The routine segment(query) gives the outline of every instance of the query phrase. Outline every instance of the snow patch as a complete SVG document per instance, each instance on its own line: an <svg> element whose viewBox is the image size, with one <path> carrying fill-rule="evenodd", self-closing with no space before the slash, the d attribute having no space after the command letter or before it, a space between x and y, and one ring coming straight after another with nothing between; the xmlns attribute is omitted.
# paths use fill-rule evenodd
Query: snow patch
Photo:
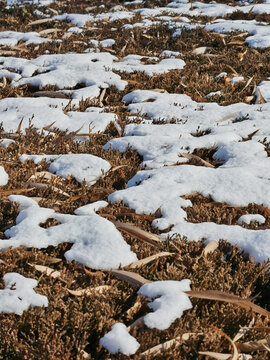
<svg viewBox="0 0 270 360"><path fill-rule="evenodd" d="M29 98L7 98L0 100L0 107L1 121L6 132L7 131L16 131L19 123L23 118L21 129L23 132L29 126L29 122L36 128L41 130L44 127L55 121L51 126L58 128L63 131L73 132L80 129L80 133L97 133L105 130L110 123L117 121L117 116L112 113L103 112L104 109L100 108L92 107L84 112L74 111L65 112L65 108L69 103L69 99L56 99L44 97L37 98ZM94 86L81 89L68 91L73 94L71 96L77 99L72 101L71 106L77 106L80 99L99 95L100 89Z"/></svg>
<svg viewBox="0 0 270 360"><path fill-rule="evenodd" d="M108 206L108 202L104 201L96 201L96 202L89 204L83 206L76 209L74 212L77 215L87 215L92 214L94 213L100 209Z"/></svg>
<svg viewBox="0 0 270 360"><path fill-rule="evenodd" d="M154 298L155 300L149 304L150 307L154 312L147 314L144 318L144 323L150 328L156 328L160 330L164 330L170 327L170 326L176 319L181 317L184 311L192 308L192 305L187 294L183 293L190 290L190 280L185 279L181 281L175 281L171 280L165 281L157 281L150 283L145 284L139 289L138 294L146 296L150 298Z"/></svg>
<svg viewBox="0 0 270 360"><path fill-rule="evenodd" d="M128 111L139 116L146 115L150 120L140 124L128 124L125 128L124 137L112 140L104 146L124 151L130 146L141 154L144 160L142 164L146 169L137 173L128 183L126 189L114 193L109 196L109 202L122 201L138 213L154 214L160 207L161 217L154 220L153 225L163 230L173 225L171 231L163 236L179 234L191 240L199 240L205 237L208 241L223 238L247 251L259 261L263 261L270 257L269 235L270 230L249 230L238 226L218 225L211 222L194 224L186 221L187 214L183 208L193 205L181 197L197 191L204 196L210 195L216 201L238 206L246 206L250 203L262 204L266 207L270 207L270 186L269 181L270 161L262 141L270 141L269 118L270 104L250 105L240 103L227 106L220 106L215 103L197 103L185 95L173 94L163 94L151 91L138 90L126 95L123 99L128 104ZM217 168L184 164L188 160L180 154L191 153L196 149L217 147L214 157L219 164ZM152 124L153 120L162 120L165 124ZM248 140L251 133L253 140Z"/></svg>
<svg viewBox="0 0 270 360"><path fill-rule="evenodd" d="M3 186L7 184L8 183L8 179L9 179L8 175L5 170L1 165L0 167L0 186Z"/></svg>
<svg viewBox="0 0 270 360"><path fill-rule="evenodd" d="M24 154L20 156L21 163L27 160L31 160L37 163L41 162L44 159L51 162L49 169L50 172L63 177L66 178L69 176L73 176L77 181L81 183L85 181L88 186L95 184L95 182L111 168L111 165L105 160L96 156L89 154L76 154L52 155L30 155Z"/></svg>
<svg viewBox="0 0 270 360"><path fill-rule="evenodd" d="M4 31L0 32L0 45L5 46L13 47L17 45L19 41L24 41L26 46L30 44L40 44L53 41L53 40L45 38L42 38L39 33L35 32L25 32L27 33L12 31Z"/></svg>
<svg viewBox="0 0 270 360"><path fill-rule="evenodd" d="M110 353L115 354L119 352L123 353L125 355L131 355L135 354L138 349L140 345L135 338L130 335L125 325L121 323L116 323L111 327L111 331L108 332L105 336L100 339L100 344L106 348Z"/></svg>
<svg viewBox="0 0 270 360"><path fill-rule="evenodd" d="M5 240L0 240L0 249L6 249L10 246L17 247L22 245L27 247L44 248L57 245L64 242L73 243L72 248L65 253L66 259L70 261L74 260L93 269L110 269L125 266L137 260L136 254L131 251L129 246L124 240L121 234L111 222L93 213L88 215L80 216L55 213L54 210L40 207L30 199L28 203L26 197L17 195L16 197L8 197L12 200L22 204L22 209L16 219L16 225L5 231L5 235L11 239ZM46 229L38 226L50 218L56 219L60 224Z"/></svg>
<svg viewBox="0 0 270 360"><path fill-rule="evenodd" d="M4 276L5 288L2 290L0 290L0 312L9 313L14 313L18 315L22 315L24 310L28 310L30 306L48 306L48 300L46 296L39 295L32 289L38 285L38 283L35 279L27 278L17 273L6 273Z"/></svg>
<svg viewBox="0 0 270 360"><path fill-rule="evenodd" d="M260 224L264 224L266 220L263 215L257 214L245 214L247 215L242 215L238 220L237 222L240 224L244 223L249 224L252 222L258 222Z"/></svg>

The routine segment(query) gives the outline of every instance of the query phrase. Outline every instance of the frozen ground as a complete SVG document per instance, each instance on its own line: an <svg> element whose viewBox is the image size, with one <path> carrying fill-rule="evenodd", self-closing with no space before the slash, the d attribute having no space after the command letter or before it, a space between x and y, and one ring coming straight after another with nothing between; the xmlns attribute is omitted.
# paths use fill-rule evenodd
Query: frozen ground
<svg viewBox="0 0 270 360"><path fill-rule="evenodd" d="M214 89L203 96L198 90L196 96L186 88L187 76L179 72L187 70L196 56L201 56L203 65L213 63L218 56L218 47L208 54L208 46L201 46L184 55L176 49L171 50L157 41L154 56L125 52L130 40L136 48L136 32L142 32L142 38L151 40L155 37L146 33L147 29L165 27L172 32L168 40L172 44L185 33L200 30L206 39L212 38L226 46L237 46L235 56L241 64L248 50L258 57L270 46L270 1L259 2L243 1L236 5L195 1L175 0L162 7L144 7L144 1L132 1L105 11L97 6L82 13L51 12L49 34L61 24L68 36L78 36L85 45L84 51L60 53L68 38L47 37L45 32L30 31L29 24L21 31L0 31L0 74L2 97L0 101L1 134L0 150L6 155L0 167L0 184L6 199L19 206L16 221L5 226L0 244L0 251L19 247L45 249L67 243L71 245L62 252L67 261L75 261L93 270L110 270L128 266L140 258L111 220L115 214L105 212L106 218L95 212L114 209L115 203L122 203L134 214L151 220L150 227L159 233L161 240L183 238L192 241L226 240L244 250L259 263L270 259L270 230L269 226L270 192L270 74L265 70L260 81L243 66L244 77L226 62L224 70L233 72L230 78L226 72L218 73L218 65L209 81ZM28 195L14 185L7 151L14 147L18 152L18 159L27 170L19 175L27 183L31 166L35 177L45 165L49 173L62 177L64 194L74 178L83 189L84 204L75 209L73 214L37 204L46 198L46 191L40 197ZM190 279L173 281L154 281L141 287L138 293L148 299L149 306L153 311L143 317L146 327L165 330L187 310L193 308L189 298L184 292L190 290ZM4 278L5 288L0 291L0 312L21 314L31 306L48 306L47 297L35 293L33 289L38 283L17 273L5 273ZM107 177L128 166L110 161L114 149L124 155L134 149L142 158L141 169L129 178L125 188L121 188L121 178L114 182L114 192L99 185ZM189 212L196 204L196 197L210 198L214 205L238 210L239 215L234 223L189 219ZM141 346L122 323L115 323L99 342L114 355L118 352L131 356ZM20 135L29 133L29 127L47 136L64 132L74 137L74 147L64 146L55 154L59 138L46 152L46 146L35 151L31 145L20 146ZM100 25L132 32L132 38L120 45L114 38L86 38ZM224 96L218 87L220 83L233 87L240 93L253 86L246 101L221 105L216 99ZM171 76L174 89L178 83L182 91L174 92L154 87L155 79L159 79L162 87ZM93 154L77 152L84 140L100 149ZM5 3L8 9L15 5L22 6L23 1L10 0ZM55 1L30 1L26 2L41 7ZM102 193L100 200L89 196L95 184L97 193ZM253 205L263 213L247 213ZM71 203L78 195L74 192L67 200ZM110 126L114 129L114 137L107 134ZM239 38L227 40L233 34L237 33ZM41 12L44 25L48 16ZM242 15L242 19L234 18L235 12ZM30 183L35 188L40 183ZM203 153L211 154L203 159ZM260 68L267 66L258 62Z"/></svg>

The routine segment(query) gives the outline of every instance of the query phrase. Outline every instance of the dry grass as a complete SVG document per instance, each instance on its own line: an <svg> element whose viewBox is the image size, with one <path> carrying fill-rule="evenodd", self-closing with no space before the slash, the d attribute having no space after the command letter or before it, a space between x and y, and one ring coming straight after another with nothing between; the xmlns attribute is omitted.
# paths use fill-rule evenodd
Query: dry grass
<svg viewBox="0 0 270 360"><path fill-rule="evenodd" d="M69 248L70 244L65 243L55 247L49 247L43 250L29 249L11 249L1 254L1 279L5 272L15 271L25 276L39 279L38 292L48 296L50 306L45 309L35 308L25 312L22 316L0 314L0 324L1 342L0 353L3 359L40 358L41 353L44 359L82 359L81 350L85 351L94 359L109 359L108 353L98 345L98 341L114 322L121 321L128 325L148 312L146 304L127 317L127 310L133 306L137 299L136 290L104 271L93 271L73 262L67 262L63 255ZM116 135L113 128L108 128L106 139L94 135L88 143L76 144L70 136L62 132L44 136L30 128L25 135L20 135L17 145L12 144L7 149L1 148L1 157L12 181L1 189L1 227L3 231L13 225L18 212L17 207L7 200L5 192L10 191L15 194L18 189L25 189L20 193L28 196L44 198L39 205L55 208L59 212L72 213L77 207L96 200L106 199L110 192L122 188L138 169L141 159L134 151L129 150L122 155L116 151L105 151L101 148L104 142ZM142 259L162 251L170 251L174 256L159 258L135 270L148 280L191 279L193 289L215 289L241 296L255 298L256 303L266 309L270 309L268 293L270 276L269 268L251 261L238 248L223 241L219 243L218 249L206 257L202 256L204 247L204 242L190 242L180 239L173 243L169 240L159 249L142 242L123 232L124 239L130 244L133 251ZM208 350L229 352L229 346L226 340L215 333L209 326L216 326L232 337L236 334L240 327L248 325L254 315L236 306L207 300L193 299L194 308L179 319L166 331L161 331L146 329L134 329L133 333L141 344L140 352L185 333L195 332L201 334L193 336L156 357L160 359L178 358L189 359L197 359L199 351ZM65 153L69 151L77 153L86 152L101 156L115 165L126 165L100 180L92 187L82 186L73 179L50 182L47 190L34 189L30 191L23 185L27 179L38 171L47 170L48 166L45 161L39 165L28 162L21 164L18 159L18 153ZM196 194L189 197L193 204L193 208L187 208L188 220L193 222L212 221L217 223L234 224L239 216L246 212L264 214L265 209L257 205L251 205L247 208L233 208ZM138 215L120 203L102 209L99 213L109 219L132 223L147 231L158 232L152 228L151 223L158 214L150 216ZM244 341L266 338L268 322L264 317L256 315L254 328L264 328L259 333L251 329ZM67 289L75 290L96 287L102 285L110 286L109 290L99 295L95 294L80 297L69 294ZM53 279L36 271L29 263L48 266L55 270L60 271L61 279ZM51 190L51 184L65 190L71 197L67 199ZM256 351L253 359L267 359L267 353ZM58 224L48 221L42 227L54 226ZM126 359L123 355L111 356L112 359ZM254 224L250 228L261 228ZM203 152L197 152L203 159ZM270 225L268 216L266 226Z"/></svg>
<svg viewBox="0 0 270 360"><path fill-rule="evenodd" d="M106 271L94 271L74 262L65 261L64 254L71 245L64 243L58 246L40 250L32 248L9 249L0 255L0 280L6 272L16 271L27 277L36 278L39 283L36 291L48 297L50 307L43 309L37 307L24 312L21 317L11 314L0 314L0 360L34 359L54 360L84 359L82 350L87 353L89 359L129 359L123 355L111 355L99 345L99 340L110 328L113 323L121 321L129 325L149 311L144 299L139 307L133 307L138 299L135 289ZM147 29L124 29L121 25L141 21L140 16L111 23L106 22L98 23L83 34L74 34L68 39L62 38L70 24L59 22L39 24L29 28L29 22L37 20L30 5L8 10L1 5L0 12L0 30L39 31L53 27L59 31L49 36L56 39L63 39L61 45L56 42L38 45L22 46L20 50L16 49L16 56L32 59L48 51L52 53L83 52L92 38L100 40L112 37L117 41L110 51L120 58L132 53L147 56L157 56L164 50L179 51L186 64L186 68L150 78L141 73L131 74L121 73L121 77L130 83L121 94L113 88L107 89L103 104L117 114L123 127L127 122L128 113L121 99L127 93L136 89L163 89L170 93L183 93L198 101L205 101L205 95L213 91L222 91L222 97L208 99L223 105L246 101L257 85L268 77L270 70L270 49L256 50L247 47L239 33L228 34L224 42L218 37L199 30L183 31L179 38L172 39L173 30L164 25L153 26ZM38 198L41 206L53 208L57 211L71 214L80 206L99 200L107 200L107 196L114 191L125 188L128 181L139 169L142 159L136 152L130 149L123 153L113 150L104 151L103 146L109 139L119 136L114 126L109 126L103 134L90 135L86 142L74 142L74 135L59 131L42 134L30 125L25 134L5 134L1 128L0 137L13 137L17 142L6 148L0 147L0 163L9 174L9 184L0 188L0 238L5 239L4 231L14 225L18 214L18 207L8 200L7 196L15 193ZM205 242L187 242L184 238L168 239L160 249L123 232L123 236L140 259L165 251L173 253L131 270L150 280L180 280L186 278L191 280L193 290L218 290L244 297L250 297L257 304L269 311L270 275L269 264L257 264L238 248L220 239L216 250L204 256ZM193 309L187 312L166 331L141 328L133 328L132 333L141 344L138 354L154 346L187 333L195 333L164 352L156 355L154 359L204 359L199 351L232 352L228 340L214 330L213 325L233 338L241 326L247 326L254 317L254 325L240 342L244 343L252 340L269 339L269 319L236 306L221 302L198 299L192 299ZM37 165L29 161L22 164L18 156L24 153L33 154L44 154L88 153L99 156L110 162L115 171L110 172L91 187L78 183L73 177L66 180L57 177L47 180L43 177L38 177L38 173L49 170L45 161ZM242 214L262 214L266 219L265 225L254 223L242 226L254 230L270 228L270 210L254 203L243 209L216 202L199 194L191 194L185 198L191 199L193 206L186 209L188 221L196 223L210 221L220 224L235 225ZM159 234L150 223L161 214L139 215L119 202L98 211L100 215L114 221L129 222L143 230ZM82 1L72 0L57 2L51 5L51 10L44 7L39 9L53 17L54 12L101 13L116 5L123 5L123 1L111 0L104 2L100 8L100 1ZM26 86L11 88L9 80L5 87L0 88L0 98L34 96L35 89ZM213 157L216 148L195 150L192 154L216 167L220 165ZM108 286L107 290L101 293L94 292L86 296L75 296L67 291L98 287L104 285ZM61 273L60 278L53 278L39 272L28 263L47 266ZM227 18L244 18L269 21L269 15L247 15L237 12ZM268 360L267 350L260 350L254 345L251 359ZM31 175L37 176L37 181L48 186L43 189L25 186ZM245 77L245 82L231 86L229 78L235 73ZM144 7L165 6L169 1L145 0ZM208 46L207 55L196 55L191 51L200 46ZM224 71L228 73L228 78L216 81L215 76ZM80 104L79 110L83 111L93 103L88 100ZM42 227L57 226L55 222L48 220ZM134 354L133 359L150 359L153 355L141 357ZM54 191L54 187L64 191L69 197ZM190 163L202 166L194 156ZM43 91L54 91L55 87L45 87ZM198 129L194 136L206 135ZM264 143L266 150L270 156L269 144ZM253 80L244 88L251 76ZM0 47L5 50L13 50L7 47ZM126 8L137 8L138 4ZM245 53L241 59L239 53Z"/></svg>

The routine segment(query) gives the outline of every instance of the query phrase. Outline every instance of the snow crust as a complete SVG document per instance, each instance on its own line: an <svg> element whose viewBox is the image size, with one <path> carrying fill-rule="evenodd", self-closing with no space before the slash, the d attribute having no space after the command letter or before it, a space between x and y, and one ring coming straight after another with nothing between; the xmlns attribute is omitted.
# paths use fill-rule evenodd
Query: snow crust
<svg viewBox="0 0 270 360"><path fill-rule="evenodd" d="M52 209L39 207L33 200L29 202L25 196L14 195L9 199L22 204L22 209L16 219L16 225L5 231L5 235L11 239L5 240L0 240L0 249L6 249L10 246L15 247L22 246L40 248L45 248L51 245L56 246L61 243L66 242L73 243L72 248L65 253L66 259L70 261L74 260L94 269L107 269L118 268L120 265L125 266L137 260L136 254L131 251L129 246L124 240L121 234L111 222L97 215L93 212L88 215L79 216L56 213ZM46 229L38 226L50 218L56 219L60 224Z"/></svg>
<svg viewBox="0 0 270 360"><path fill-rule="evenodd" d="M100 339L100 344L106 348L110 353L115 354L119 352L123 353L125 355L133 355L138 349L140 345L135 338L130 335L125 325L121 323L116 323L111 327L111 331L108 332L105 336Z"/></svg>
<svg viewBox="0 0 270 360"><path fill-rule="evenodd" d="M148 304L154 312L147 314L144 318L144 323L150 328L156 328L160 330L164 330L170 327L170 326L176 319L181 317L184 311L192 308L192 305L187 294L183 293L190 290L190 280L184 279L185 280L177 281L170 280L166 281L157 281L150 283L145 284L139 289L138 293L145 296L156 300Z"/></svg>
<svg viewBox="0 0 270 360"><path fill-rule="evenodd" d="M26 278L18 273L6 273L4 276L5 288L2 290L0 290L0 312L9 313L14 313L18 315L22 315L24 311L29 309L30 306L48 306L48 300L46 296L40 295L33 290L38 284L36 280L30 278Z"/></svg>

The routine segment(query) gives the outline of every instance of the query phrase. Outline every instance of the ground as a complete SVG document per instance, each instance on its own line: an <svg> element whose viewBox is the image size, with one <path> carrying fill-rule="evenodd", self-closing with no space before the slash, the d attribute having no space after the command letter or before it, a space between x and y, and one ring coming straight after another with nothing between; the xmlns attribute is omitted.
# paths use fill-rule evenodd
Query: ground
<svg viewBox="0 0 270 360"><path fill-rule="evenodd" d="M0 301L6 301L4 275L14 272L37 281L34 292L48 298L48 306L31 306L20 315L0 307L0 359L212 359L269 359L270 259L270 133L269 129L270 99L270 1L193 2L189 1L50 1L16 3L0 3L0 195ZM191 285L190 299L192 307L179 316L165 329L147 327L143 319L150 311L148 298L137 293L143 283L172 280L179 281L189 278ZM115 323L123 323L141 346L127 355L104 348L99 342ZM14 282L9 291L10 300L16 287ZM71 157L75 153L92 157Z"/></svg>

